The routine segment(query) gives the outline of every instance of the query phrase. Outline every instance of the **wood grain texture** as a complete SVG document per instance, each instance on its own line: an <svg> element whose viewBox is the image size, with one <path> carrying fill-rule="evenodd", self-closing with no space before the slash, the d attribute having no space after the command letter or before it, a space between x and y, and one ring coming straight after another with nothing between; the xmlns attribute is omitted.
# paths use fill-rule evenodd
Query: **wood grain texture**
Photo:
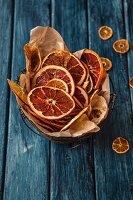
<svg viewBox="0 0 133 200"><path fill-rule="evenodd" d="M126 54L122 55L116 53L112 48L113 43L115 40L125 38L124 13L122 1L118 0L113 0L108 2L104 0L97 1L89 0L88 3L88 23L90 28L89 41L89 47L94 50L100 54L100 56L107 57L113 62L113 68L110 73L112 79L116 90L117 96L116 105L114 111L112 115L106 124L102 133L94 137L94 157L95 169L96 191L96 200L111 200L113 199L118 200L129 200L133 199L132 187L133 177L133 152L132 148L133 142L133 125L131 117L132 113L131 108L130 95L128 83L128 69L127 56ZM114 152L111 147L112 146L112 142L117 136L122 136L128 140L130 144L130 149L128 153L123 155L119 155ZM108 25L113 29L114 33L113 37L110 40L106 41L101 40L98 35L98 29L103 25Z"/></svg>
<svg viewBox="0 0 133 200"><path fill-rule="evenodd" d="M4 199L7 200L45 200L49 199L49 142L42 138L32 133L25 125L22 121L14 95L11 92L10 109L9 119L8 142L7 155L6 168L6 172L4 192ZM30 30L34 27L40 25L49 25L49 2L43 1L34 1L30 0L28 1L25 0L21 1L15 1L15 14L14 25L13 48L12 73L12 79L15 80L17 76L23 68L25 66L25 62L23 50L23 46L29 39Z"/></svg>
<svg viewBox="0 0 133 200"><path fill-rule="evenodd" d="M86 144L82 145L78 148L74 149L70 149L69 146L56 144L51 143L51 184L50 199L53 200L74 200L72 199L80 200L95 199L95 195L93 177L93 160L91 156L91 150L92 148L90 139ZM88 29L87 24L86 5L86 1L82 0L74 1L69 0L67 1L61 1L55 0L57 1L52 1L52 26L58 30L64 39L70 51L75 51L86 47L88 42L87 33Z"/></svg>
<svg viewBox="0 0 133 200"><path fill-rule="evenodd" d="M129 42L130 46L130 50L127 55L127 59L128 63L127 68L128 66L128 72L129 78L133 77L133 66L132 68L133 60L133 41L132 43L133 39L133 29L132 25L133 21L133 14L132 16L133 8L133 2L128 0L124 0L123 2L124 12L125 23L126 37ZM131 87L130 91L131 95L131 100L132 108L133 110L133 90Z"/></svg>
<svg viewBox="0 0 133 200"><path fill-rule="evenodd" d="M13 10L13 6L12 1L9 0L9 1L0 0L0 8L2 8L0 12L0 112L1 110L0 119L0 199L2 198L4 179L5 162L6 156L6 150L7 130L8 123L9 99L9 90L7 84L7 78L11 77L10 76L10 74L11 64L10 66L12 52L11 48L12 40L12 30Z"/></svg>

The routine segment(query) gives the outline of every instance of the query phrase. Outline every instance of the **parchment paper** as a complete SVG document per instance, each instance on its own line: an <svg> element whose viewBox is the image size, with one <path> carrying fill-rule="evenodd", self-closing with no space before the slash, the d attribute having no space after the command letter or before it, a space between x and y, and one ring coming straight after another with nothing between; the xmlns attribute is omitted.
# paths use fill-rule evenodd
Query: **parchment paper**
<svg viewBox="0 0 133 200"><path fill-rule="evenodd" d="M27 118L33 123L45 134L52 136L59 137L75 137L83 135L87 133L97 132L101 129L97 126L107 115L108 109L108 105L110 98L110 96L109 77L107 76L102 86L102 90L98 98L100 98L100 101L95 101L92 106L92 110L96 108L100 109L101 113L101 117L99 121L93 119L91 122L88 115L87 117L87 114L84 114L71 125L68 130L64 131L56 132L49 132L38 124L34 117L30 113L26 112L22 107L22 110ZM68 49L60 34L54 29L50 27L41 27L39 26L31 30L30 35L30 39L29 43L36 45L38 47L41 54L41 58L43 59L50 51L55 50L68 50ZM28 88L29 91L29 86L26 86L26 83L25 76L22 76L20 80L20 85L24 88ZM81 50L74 53L78 58L80 58L82 54L83 50ZM106 113L105 112L105 108L107 108ZM21 81L24 80L24 82Z"/></svg>

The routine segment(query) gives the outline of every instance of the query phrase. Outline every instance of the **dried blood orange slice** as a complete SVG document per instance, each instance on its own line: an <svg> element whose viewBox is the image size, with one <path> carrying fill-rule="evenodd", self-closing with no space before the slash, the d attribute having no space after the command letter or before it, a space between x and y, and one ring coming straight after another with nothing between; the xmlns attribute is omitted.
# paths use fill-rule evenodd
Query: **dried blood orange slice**
<svg viewBox="0 0 133 200"><path fill-rule="evenodd" d="M45 85L47 86L56 88L61 89L68 93L68 87L66 83L62 80L60 79L58 79L54 78L56 79L52 79Z"/></svg>
<svg viewBox="0 0 133 200"><path fill-rule="evenodd" d="M53 120L62 118L65 116L69 115L75 107L75 103L73 99L69 94L64 91L57 88L55 88L44 86L39 86L41 87L37 87L31 90L27 97L29 105L34 112L41 117L45 119L48 119Z"/></svg>
<svg viewBox="0 0 133 200"><path fill-rule="evenodd" d="M129 49L129 44L127 40L126 39L123 39L115 41L113 45L113 49L118 53L126 53Z"/></svg>
<svg viewBox="0 0 133 200"><path fill-rule="evenodd" d="M95 89L99 88L103 75L104 70L101 59L100 58L98 54L91 50L87 49L85 49L82 54L81 59L87 66L89 69L90 74L93 81L93 86Z"/></svg>
<svg viewBox="0 0 133 200"><path fill-rule="evenodd" d="M81 85L82 84L84 80L86 75L86 71L85 68L78 58L71 53L67 51L61 50L58 50L54 51L48 54L44 59L42 64L42 68L48 65L54 65L61 66L65 68L69 71L73 78L75 83L79 85Z"/></svg>
<svg viewBox="0 0 133 200"><path fill-rule="evenodd" d="M87 82L86 80L82 86L86 91L88 95L92 90L93 88L93 82L91 76L87 79L89 80Z"/></svg>
<svg viewBox="0 0 133 200"><path fill-rule="evenodd" d="M101 26L103 27L100 27L98 31L99 37L103 40L107 40L112 37L113 33L112 29L110 27L106 26Z"/></svg>
<svg viewBox="0 0 133 200"><path fill-rule="evenodd" d="M129 79L129 85L132 89L133 88L133 77Z"/></svg>
<svg viewBox="0 0 133 200"><path fill-rule="evenodd" d="M52 65L48 65L50 66L46 66L38 71L38 72L34 77L32 81L32 88L40 86L44 86L45 85L51 80L56 78L57 79L63 80L67 85L68 87L68 92L71 96L73 95L75 90L75 86L74 81L70 73L64 68L60 66Z"/></svg>
<svg viewBox="0 0 133 200"><path fill-rule="evenodd" d="M19 102L19 106L23 109L28 113L31 113L29 114L35 117L35 118L39 120L43 123L49 125L58 129L60 129L64 126L62 125L57 122L57 119L55 122L52 120L48 120L41 117L33 111L32 110L28 105L22 103L22 101L21 103L19 99L16 100Z"/></svg>
<svg viewBox="0 0 133 200"><path fill-rule="evenodd" d="M80 102L83 107L84 107L88 106L89 100L88 95L85 90L81 87L80 86L76 86L75 88L75 92L74 95L79 102Z"/></svg>
<svg viewBox="0 0 133 200"><path fill-rule="evenodd" d="M126 153L129 149L129 144L127 140L121 137L119 137L115 139L112 144L112 149L116 152L120 154L122 154Z"/></svg>
<svg viewBox="0 0 133 200"><path fill-rule="evenodd" d="M27 95L24 93L23 88L22 89L19 85L12 81L8 79L8 83L11 89L16 96L26 104L28 104L27 99Z"/></svg>
<svg viewBox="0 0 133 200"><path fill-rule="evenodd" d="M74 96L73 97L73 98L75 102L77 108L82 109L83 109L83 106L79 100Z"/></svg>
<svg viewBox="0 0 133 200"><path fill-rule="evenodd" d="M102 57L101 58L101 59L103 66L106 71L110 70L112 67L112 63L108 58Z"/></svg>

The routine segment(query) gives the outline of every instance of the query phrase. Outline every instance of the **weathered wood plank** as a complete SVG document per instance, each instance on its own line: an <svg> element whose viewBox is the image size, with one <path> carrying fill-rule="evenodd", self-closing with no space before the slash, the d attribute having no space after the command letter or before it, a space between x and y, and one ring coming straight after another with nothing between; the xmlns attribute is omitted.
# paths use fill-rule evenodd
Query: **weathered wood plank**
<svg viewBox="0 0 133 200"><path fill-rule="evenodd" d="M127 199L129 200L133 199L132 187L133 177L132 171L133 167L133 152L132 148L133 142L133 138L132 129L133 125L131 117L131 109L130 94L128 85L127 56L118 54L113 51L112 46L113 42L118 39L125 38L125 34L124 21L122 1L118 0L113 0L108 2L104 0L100 1L92 0L88 0L88 26L90 27L89 42L89 47L94 50L98 52L101 56L108 57L113 63L113 68L110 74L116 89L117 99L115 109L111 117L106 124L102 133L94 137L94 155L96 186L96 199L101 200L110 200L114 199L117 200L121 199L123 200ZM112 149L112 142L117 136L122 136L128 139L131 147L129 152L127 154L121 155L116 154ZM99 37L97 32L100 26L107 25L113 29L114 33L113 37L107 41L102 41Z"/></svg>
<svg viewBox="0 0 133 200"><path fill-rule="evenodd" d="M7 84L7 78L11 77L10 76L10 71L11 67L10 65L12 53L11 47L12 41L12 32L13 12L13 2L9 0L5 1L4 0L0 0L0 9L1 7L0 16L0 84L1 82L0 91L0 109L1 113L0 118L0 200L2 197L3 192L4 176L5 167L6 151L7 131L8 122L9 102L9 92Z"/></svg>
<svg viewBox="0 0 133 200"><path fill-rule="evenodd" d="M130 50L127 55L128 61L128 66L127 64L128 70L129 79L131 77L133 77L133 69L132 65L133 61L133 50L132 48L133 44L132 40L133 42L133 26L132 28L133 16L132 14L133 10L133 2L128 0L124 0L123 2L124 10L125 26L126 33L126 37L128 40L130 44ZM132 88L130 90L131 96L132 110L133 108L133 90Z"/></svg>
<svg viewBox="0 0 133 200"><path fill-rule="evenodd" d="M4 192L4 199L7 200L41 200L45 200L49 199L48 193L49 189L49 142L42 138L32 133L24 124L20 116L14 95L11 92L10 109L9 121L8 140L7 156L6 167L6 172ZM30 0L28 1L24 0L22 1L15 1L15 14L14 25L13 48L12 75L11 79L15 80L17 75L18 75L25 65L25 61L24 57L23 48L24 43L28 42L29 38L29 31L34 27L40 25L49 25L49 1L34 1Z"/></svg>
<svg viewBox="0 0 133 200"><path fill-rule="evenodd" d="M94 185L93 180L93 160L91 156L91 139L87 144L82 145L78 148L74 149L70 149L68 146L64 145L55 144L51 143L51 192L50 194L51 200L71 200L75 199L78 200L95 199ZM69 1L61 1L55 0L57 1L52 1L52 25L60 32L64 39L68 47L71 51L75 51L86 47L88 38L87 37L87 30L88 32L87 24L86 5L86 1L82 0L73 1L67 0Z"/></svg>

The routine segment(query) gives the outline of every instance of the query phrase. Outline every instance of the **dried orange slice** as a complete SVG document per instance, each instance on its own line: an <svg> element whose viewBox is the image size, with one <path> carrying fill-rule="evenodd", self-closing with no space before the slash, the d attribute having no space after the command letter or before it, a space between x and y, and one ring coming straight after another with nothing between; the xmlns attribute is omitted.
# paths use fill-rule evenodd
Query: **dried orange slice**
<svg viewBox="0 0 133 200"><path fill-rule="evenodd" d="M93 82L93 86L95 89L99 88L101 81L103 77L104 70L101 59L98 54L91 50L87 49L86 48L83 52L82 57L81 55L81 60L86 64L89 69L89 72L91 76Z"/></svg>
<svg viewBox="0 0 133 200"><path fill-rule="evenodd" d="M102 57L101 58L101 59L103 66L106 71L110 70L112 67L112 63L108 58Z"/></svg>
<svg viewBox="0 0 133 200"><path fill-rule="evenodd" d="M58 129L60 129L64 126L58 123L57 124L57 119L55 123L52 119L52 121L50 120L45 119L41 117L34 112L32 110L29 106L23 103L22 104L22 100L21 102L17 97L17 100L19 104L20 107L28 113L31 113L29 114L35 117L35 118L39 120L43 123L49 125Z"/></svg>
<svg viewBox="0 0 133 200"><path fill-rule="evenodd" d="M69 71L73 78L75 83L79 85L81 85L83 82L86 76L86 72L85 68L78 58L71 53L67 51L61 50L55 50L57 51L50 52L44 59L42 64L42 68L48 65L54 65L61 66L65 68Z"/></svg>
<svg viewBox="0 0 133 200"><path fill-rule="evenodd" d="M47 66L46 66L38 71L36 75L34 77L32 81L32 88L40 86L44 86L45 85L51 80L56 78L57 79L63 80L67 85L68 87L68 92L71 96L73 95L75 90L75 86L74 81L71 75L64 67L53 65L49 65Z"/></svg>
<svg viewBox="0 0 133 200"><path fill-rule="evenodd" d="M86 91L88 95L92 90L93 88L93 82L91 76L88 78L88 81L85 81L82 86Z"/></svg>
<svg viewBox="0 0 133 200"><path fill-rule="evenodd" d="M126 153L129 149L129 144L127 140L121 137L119 137L115 139L112 144L112 149L116 152L120 154L122 154Z"/></svg>
<svg viewBox="0 0 133 200"><path fill-rule="evenodd" d="M126 53L129 49L129 42L125 39L121 39L116 41L115 41L113 45L113 49L118 53Z"/></svg>
<svg viewBox="0 0 133 200"><path fill-rule="evenodd" d="M79 102L80 102L83 107L87 107L89 103L89 100L88 95L85 90L81 87L80 86L76 86L75 88L75 92L74 95Z"/></svg>
<svg viewBox="0 0 133 200"><path fill-rule="evenodd" d="M75 107L75 103L71 96L67 93L64 91L57 88L55 88L44 86L39 86L41 87L37 87L31 90L27 98L29 105L34 112L41 117L45 119L48 119L53 120L62 118L67 115L70 114Z"/></svg>
<svg viewBox="0 0 133 200"><path fill-rule="evenodd" d="M31 73L34 72L38 71L40 69L41 65L41 56L39 50L35 45L31 44L26 44L24 45L24 49L26 60L26 67L27 71Z"/></svg>
<svg viewBox="0 0 133 200"><path fill-rule="evenodd" d="M27 101L27 96L23 91L23 87L22 89L19 85L12 81L8 79L8 83L13 93L21 100L26 104L28 104Z"/></svg>
<svg viewBox="0 0 133 200"><path fill-rule="evenodd" d="M101 26L103 27L100 27L98 31L99 37L103 40L107 40L112 37L113 33L112 29L110 27L106 26Z"/></svg>
<svg viewBox="0 0 133 200"><path fill-rule="evenodd" d="M133 77L129 79L129 85L132 89L133 88Z"/></svg>
<svg viewBox="0 0 133 200"><path fill-rule="evenodd" d="M68 87L66 83L62 80L60 79L58 79L54 78L56 79L51 79L46 85L46 86L51 87L52 87L56 88L61 89L68 93Z"/></svg>
<svg viewBox="0 0 133 200"><path fill-rule="evenodd" d="M69 123L67 124L60 130L62 131L66 130L79 118L88 110L88 107L85 108L77 114L77 115L73 117L71 121L67 122Z"/></svg>

